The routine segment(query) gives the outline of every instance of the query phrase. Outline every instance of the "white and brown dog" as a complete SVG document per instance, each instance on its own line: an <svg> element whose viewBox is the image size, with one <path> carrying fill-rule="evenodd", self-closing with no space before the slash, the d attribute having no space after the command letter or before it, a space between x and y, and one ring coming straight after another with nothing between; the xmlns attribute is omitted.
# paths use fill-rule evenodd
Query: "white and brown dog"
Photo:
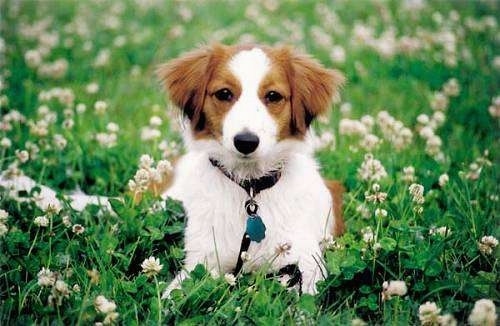
<svg viewBox="0 0 500 326"><path fill-rule="evenodd" d="M323 180L319 173L308 135L309 126L314 117L327 111L344 78L339 72L325 68L311 57L297 53L286 47L212 45L188 53L161 66L158 72L172 102L182 110L190 127L185 129L184 136L187 152L177 162L172 183L163 195L182 201L187 215L187 224L185 232L185 267L165 291L164 298L170 294L197 264L204 264L214 275L241 271L251 271L265 265L275 272L292 263L300 269L302 290L307 293L316 293L316 281L323 279L321 241L329 236L342 233L344 226L341 214L342 187L339 183Z"/></svg>

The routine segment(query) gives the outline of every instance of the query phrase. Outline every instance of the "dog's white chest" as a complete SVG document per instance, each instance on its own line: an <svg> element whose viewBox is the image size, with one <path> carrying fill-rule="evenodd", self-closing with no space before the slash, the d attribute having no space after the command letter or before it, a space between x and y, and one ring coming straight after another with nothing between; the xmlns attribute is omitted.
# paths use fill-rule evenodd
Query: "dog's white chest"
<svg viewBox="0 0 500 326"><path fill-rule="evenodd" d="M248 196L244 189L229 179L216 168L210 164L206 155L202 153L188 153L179 162L174 183L166 195L182 201L188 218L185 234L186 260L186 268L190 269L199 263L204 263L212 269L229 272L235 267L248 216L244 207ZM259 193L255 198L259 206L258 213L266 227L265 237L260 243L252 242L248 250L246 270L259 267L267 262L272 262L273 266L278 267L285 261L292 261L311 245L311 253L315 253L318 242L331 230L332 220L330 195L317 171L313 159L300 156L289 162L280 179L274 186ZM286 243L291 249L283 253L281 249Z"/></svg>

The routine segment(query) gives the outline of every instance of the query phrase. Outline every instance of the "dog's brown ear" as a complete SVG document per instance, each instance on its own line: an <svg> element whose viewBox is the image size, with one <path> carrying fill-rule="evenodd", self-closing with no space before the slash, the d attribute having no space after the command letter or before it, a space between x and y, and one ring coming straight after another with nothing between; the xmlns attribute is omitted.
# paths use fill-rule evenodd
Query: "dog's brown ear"
<svg viewBox="0 0 500 326"><path fill-rule="evenodd" d="M291 132L297 134L304 134L307 130L312 121L316 116L325 112L330 108L332 100L338 93L345 80L343 74L336 70L324 68L318 61L307 55L296 53L288 49L289 53L289 81L291 85L291 99L292 111Z"/></svg>
<svg viewBox="0 0 500 326"><path fill-rule="evenodd" d="M157 71L157 74L168 93L171 101L182 110L185 115L190 119L192 127L195 131L202 131L205 127L205 117L203 111L204 102L207 86L213 67L213 59L216 52L222 51L222 45L211 45L187 53L160 66Z"/></svg>

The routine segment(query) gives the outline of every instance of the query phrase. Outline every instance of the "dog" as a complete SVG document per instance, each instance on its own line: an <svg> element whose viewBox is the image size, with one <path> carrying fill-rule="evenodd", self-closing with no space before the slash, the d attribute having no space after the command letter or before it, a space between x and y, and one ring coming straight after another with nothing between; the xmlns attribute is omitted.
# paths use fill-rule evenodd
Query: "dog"
<svg viewBox="0 0 500 326"><path fill-rule="evenodd" d="M265 265L271 271L293 270L295 274L288 277L290 286L292 278L300 278L299 290L311 294L317 293L316 283L324 278L324 272L321 243L325 238L340 235L344 229L342 214L342 187L339 182L322 180L314 157L308 130L314 118L330 109L332 101L345 81L341 72L326 68L310 56L299 53L286 46L239 45L235 46L212 44L187 53L159 67L157 73L172 103L181 110L186 121L183 135L187 151L176 163L173 180L161 197L170 197L183 203L187 217L185 232L185 258L183 270L177 275L164 292L164 299L185 279L197 264L203 264L214 275L255 271Z"/></svg>

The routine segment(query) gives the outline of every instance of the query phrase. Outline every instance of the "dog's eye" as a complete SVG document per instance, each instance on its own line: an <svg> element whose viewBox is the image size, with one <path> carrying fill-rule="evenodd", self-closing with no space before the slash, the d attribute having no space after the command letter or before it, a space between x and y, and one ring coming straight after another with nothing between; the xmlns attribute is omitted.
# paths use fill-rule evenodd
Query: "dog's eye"
<svg viewBox="0 0 500 326"><path fill-rule="evenodd" d="M275 91L270 91L265 95L265 99L267 102L271 102L273 103L281 101L283 98L283 96L279 93Z"/></svg>
<svg viewBox="0 0 500 326"><path fill-rule="evenodd" d="M233 99L233 95L231 91L229 89L225 88L215 92L214 94L217 99L221 101L230 101Z"/></svg>

